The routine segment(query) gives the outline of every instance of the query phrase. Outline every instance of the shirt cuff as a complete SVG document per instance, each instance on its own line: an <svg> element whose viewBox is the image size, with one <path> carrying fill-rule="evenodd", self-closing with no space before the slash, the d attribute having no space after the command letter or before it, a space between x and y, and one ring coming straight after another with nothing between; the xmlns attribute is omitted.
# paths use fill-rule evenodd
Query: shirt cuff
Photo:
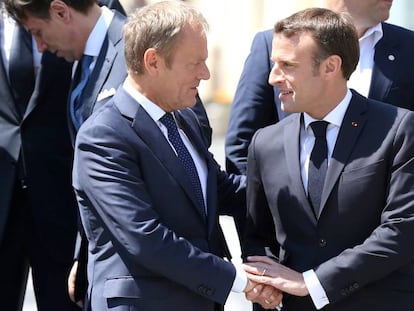
<svg viewBox="0 0 414 311"><path fill-rule="evenodd" d="M316 274L313 270L309 270L302 273L304 280L306 286L308 290L312 300L317 310L319 310L329 303L329 300L324 289L323 288Z"/></svg>
<svg viewBox="0 0 414 311"><path fill-rule="evenodd" d="M242 267L243 266L237 265L235 265L236 273L235 279L231 290L234 292L241 293L243 292L247 285L248 281L246 273Z"/></svg>

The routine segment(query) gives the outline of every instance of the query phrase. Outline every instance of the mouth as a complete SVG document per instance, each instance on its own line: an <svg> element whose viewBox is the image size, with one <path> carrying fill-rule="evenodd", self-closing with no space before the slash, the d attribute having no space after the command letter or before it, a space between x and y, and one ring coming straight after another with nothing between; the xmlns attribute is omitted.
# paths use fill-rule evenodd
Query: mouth
<svg viewBox="0 0 414 311"><path fill-rule="evenodd" d="M283 96L289 95L294 93L293 92L293 91L288 90L282 91L284 90L280 90L280 94Z"/></svg>

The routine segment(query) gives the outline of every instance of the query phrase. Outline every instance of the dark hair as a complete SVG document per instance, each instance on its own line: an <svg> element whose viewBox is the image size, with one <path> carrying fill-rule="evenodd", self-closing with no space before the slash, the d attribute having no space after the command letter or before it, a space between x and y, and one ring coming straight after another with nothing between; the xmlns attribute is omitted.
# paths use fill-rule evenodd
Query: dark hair
<svg viewBox="0 0 414 311"><path fill-rule="evenodd" d="M50 19L50 15L49 11L51 3L55 0L4 0L6 10L14 19L20 22L24 21L29 15L38 18L47 20ZM81 12L86 13L92 5L98 2L95 0L60 0L77 11Z"/></svg>
<svg viewBox="0 0 414 311"><path fill-rule="evenodd" d="M349 16L345 13L336 13L330 10L321 8L310 8L298 12L286 18L281 20L274 25L274 34L282 34L287 37L291 37L298 34L305 32L310 34L314 40L317 46L314 57L315 69L319 66L320 62L332 55L338 55L342 60L342 72L347 81L355 69L359 60L359 43L356 30Z"/></svg>

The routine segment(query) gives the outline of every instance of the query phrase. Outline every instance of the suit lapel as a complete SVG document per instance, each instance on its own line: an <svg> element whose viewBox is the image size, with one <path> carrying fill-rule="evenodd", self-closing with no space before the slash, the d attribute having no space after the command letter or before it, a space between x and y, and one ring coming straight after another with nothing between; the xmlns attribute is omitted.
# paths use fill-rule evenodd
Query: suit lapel
<svg viewBox="0 0 414 311"><path fill-rule="evenodd" d="M114 98L115 103L122 114L132 120L132 126L137 134L159 160L162 165L167 169L188 196L194 205L198 205L191 185L188 178L182 177L187 175L178 158L169 144L167 140L155 122L141 106L120 87ZM205 217L200 214L200 216L203 220ZM193 207L198 211L200 210L195 206ZM185 133L190 136L194 134L191 134Z"/></svg>
<svg viewBox="0 0 414 311"><path fill-rule="evenodd" d="M114 17L108 29L107 35L103 43L94 68L82 96L83 104L82 112L84 121L92 114L95 105L97 101L98 95L100 93L112 70L117 57L121 57L117 48L117 44L121 44L122 36L122 32L121 30L125 21L124 17L115 12Z"/></svg>
<svg viewBox="0 0 414 311"><path fill-rule="evenodd" d="M108 37L106 37L102 46L100 54L99 54L94 68L87 84L82 95L82 103L83 107L82 109L83 119L85 120L92 114L97 97L110 72L116 56L118 52L110 42L109 43Z"/></svg>
<svg viewBox="0 0 414 311"><path fill-rule="evenodd" d="M39 71L35 76L35 83L32 95L31 96L28 103L24 114L23 119L26 119L29 114L33 111L36 106L38 101L36 100L39 94L40 82L39 76L40 78L42 75L43 61L43 57L45 57L45 55L42 55L42 66L40 66Z"/></svg>
<svg viewBox="0 0 414 311"><path fill-rule="evenodd" d="M338 136L328 169L321 200L321 206L320 213L321 213L334 186L337 182L342 172L344 167L349 160L350 155L362 130L364 127L366 120L364 113L366 110L366 102L365 98L353 92L353 95L349 106L343 120Z"/></svg>
<svg viewBox="0 0 414 311"><path fill-rule="evenodd" d="M292 178L290 179L294 182L292 185L292 193L300 194L299 200L304 203L303 208L305 212L312 221L313 223L317 223L311 207L304 188L301 175L300 156L300 141L301 119L301 114L298 113L293 116L291 120L284 128L284 141L285 157L289 174ZM276 158L275 161L279 161Z"/></svg>
<svg viewBox="0 0 414 311"><path fill-rule="evenodd" d="M21 117L15 105L13 97L10 88L6 71L4 67L4 65L2 53L0 53L0 74L1 78L4 82L0 84L0 96L2 100L1 103L2 106L1 111L8 111L7 115L15 120L16 124L20 123Z"/></svg>

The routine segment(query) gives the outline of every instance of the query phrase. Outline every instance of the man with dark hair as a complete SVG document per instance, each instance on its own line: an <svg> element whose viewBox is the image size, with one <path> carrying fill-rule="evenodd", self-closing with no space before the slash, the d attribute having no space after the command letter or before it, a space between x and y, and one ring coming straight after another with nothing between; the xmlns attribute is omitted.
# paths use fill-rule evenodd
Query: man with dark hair
<svg viewBox="0 0 414 311"><path fill-rule="evenodd" d="M347 87L347 80L357 66L359 55L359 46L356 30L347 14L338 14L326 9L315 8L301 11L276 23L274 30L271 59L274 64L268 82L279 88L282 111L292 114L275 124L257 131L250 144L248 158L247 202L248 214L243 253L248 262L245 267L253 281L273 286L284 292L283 307L293 311L309 311L324 308L335 311L364 311L368 310L387 311L396 307L400 310L411 311L414 299L414 251L411 238L414 234L414 112L367 98Z"/></svg>
<svg viewBox="0 0 414 311"><path fill-rule="evenodd" d="M37 310L42 311L52 310L72 311L80 309L69 298L67 291L67 277L73 262L73 256L77 227L77 206L71 183L71 173L73 154L67 124L67 101L72 75L72 64L48 51L38 52L36 45L31 36L4 11L2 6L1 37L0 96L2 100L0 107L0 237L0 289L1 309L17 311L22 309L29 269L31 268ZM121 8L119 1L111 1L111 5Z"/></svg>

